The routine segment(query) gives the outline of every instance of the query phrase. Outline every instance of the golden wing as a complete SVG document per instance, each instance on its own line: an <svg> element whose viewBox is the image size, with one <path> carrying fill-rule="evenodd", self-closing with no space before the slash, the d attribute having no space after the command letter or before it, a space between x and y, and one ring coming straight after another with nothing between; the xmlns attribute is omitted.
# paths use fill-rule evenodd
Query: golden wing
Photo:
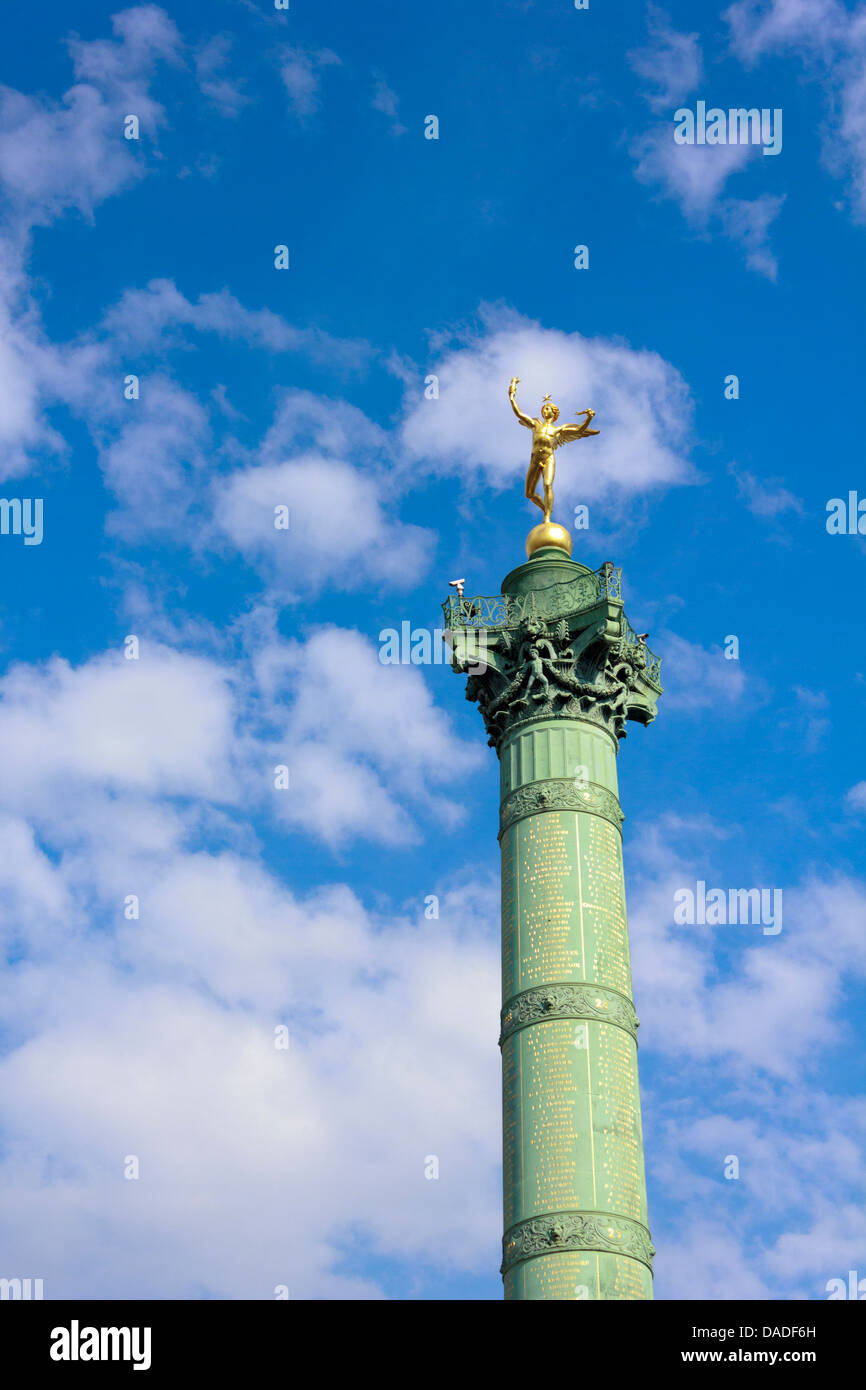
<svg viewBox="0 0 866 1390"><path fill-rule="evenodd" d="M558 428L556 435L556 442L555 447L559 447L564 444L573 440L591 435L598 435L601 431L594 429L586 429L584 424L574 423L566 423Z"/></svg>

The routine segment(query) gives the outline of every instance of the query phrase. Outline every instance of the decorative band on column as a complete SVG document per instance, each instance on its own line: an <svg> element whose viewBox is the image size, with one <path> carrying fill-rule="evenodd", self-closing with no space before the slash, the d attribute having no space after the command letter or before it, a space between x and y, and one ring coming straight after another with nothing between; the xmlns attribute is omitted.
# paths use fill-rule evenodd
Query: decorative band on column
<svg viewBox="0 0 866 1390"><path fill-rule="evenodd" d="M637 1042L638 1019L632 1002L617 991L588 984L555 983L529 989L514 996L501 1009L500 1048L509 1036L535 1023L551 1020L580 1020L608 1022L623 1029Z"/></svg>
<svg viewBox="0 0 866 1390"><path fill-rule="evenodd" d="M544 1214L518 1223L510 1228L503 1237L503 1260L500 1272L503 1276L516 1265L537 1256L566 1251L591 1251L626 1256L640 1261L652 1272L652 1259L655 1252L648 1229L636 1221L609 1213L565 1211Z"/></svg>
<svg viewBox="0 0 866 1390"><path fill-rule="evenodd" d="M620 833L624 817L617 796L608 788L593 782L579 784L572 778L549 778L528 783L509 794L501 804L499 839L510 825L529 815L548 810L565 810L586 811L600 816L609 821Z"/></svg>

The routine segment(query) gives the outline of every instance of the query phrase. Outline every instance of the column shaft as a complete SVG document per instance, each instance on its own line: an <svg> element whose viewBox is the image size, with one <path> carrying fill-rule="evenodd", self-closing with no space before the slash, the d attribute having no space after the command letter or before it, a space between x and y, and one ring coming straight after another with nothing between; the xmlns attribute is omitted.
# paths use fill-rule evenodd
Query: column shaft
<svg viewBox="0 0 866 1390"><path fill-rule="evenodd" d="M651 1246L648 1228L637 1066L636 1021L632 999L614 736L592 721L543 719L506 736L501 749L503 1158L505 1296L509 1299L651 1299Z"/></svg>

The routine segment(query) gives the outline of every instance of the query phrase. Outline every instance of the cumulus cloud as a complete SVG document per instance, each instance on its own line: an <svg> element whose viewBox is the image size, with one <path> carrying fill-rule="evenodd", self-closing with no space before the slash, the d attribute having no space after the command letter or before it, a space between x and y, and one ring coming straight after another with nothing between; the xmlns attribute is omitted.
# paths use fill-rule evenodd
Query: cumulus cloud
<svg viewBox="0 0 866 1390"><path fill-rule="evenodd" d="M828 114L824 146L825 162L833 174L847 181L854 219L866 223L866 21L866 7L860 5L851 10L837 0L738 0L723 15L729 26L732 50L750 68L772 53L800 57L808 77L820 83L826 97Z"/></svg>
<svg viewBox="0 0 866 1390"><path fill-rule="evenodd" d="M70 208L90 218L97 204L140 178L145 168L138 153L138 142L123 139L123 121L128 114L134 114L151 138L165 117L162 108L150 95L150 83L159 62L178 63L181 43L177 28L164 10L145 4L113 16L114 40L72 40L69 45L76 81L60 102L29 96L7 87L0 88L0 193L18 230L48 223Z"/></svg>
<svg viewBox="0 0 866 1390"><path fill-rule="evenodd" d="M653 1178L670 1201L661 1220L654 1221L654 1239L660 1250L656 1265L656 1297L701 1299L826 1299L828 1280L841 1277L847 1286L847 1271L856 1265L864 1234L862 1165L860 1157L866 1136L866 1109L862 1102L809 1085L771 1090L757 1086L747 1106L745 1090L725 1096L725 1085L707 1081L701 1101L689 1100L675 1112L672 1106L658 1129L649 1161ZM779 1234L766 1236L768 1216Z"/></svg>
<svg viewBox="0 0 866 1390"><path fill-rule="evenodd" d="M450 787L483 764L483 748L455 738L443 713L436 707L419 667L381 663L378 646L355 631L328 627L315 630L305 642L273 640L266 647L259 638L257 659L265 668L271 716L281 728L272 746L277 754L282 747L292 780L290 794L275 797L275 812L292 824L318 834L336 848L349 835L391 843L408 843L418 836L407 806L424 806L439 821L452 826L462 818L462 807L449 794ZM289 695L292 700L281 724L279 701ZM448 676L447 665L434 668Z"/></svg>
<svg viewBox="0 0 866 1390"><path fill-rule="evenodd" d="M0 683L0 755L7 763L2 796L13 807L48 810L46 794L58 778L67 787L97 784L110 796L115 788L169 795L195 795L223 799L231 782L225 760L231 727L231 703L226 675L211 662L191 655L182 655L145 641L141 659L128 661L121 651L99 657L77 668L57 656L43 666L14 665Z"/></svg>
<svg viewBox="0 0 866 1390"><path fill-rule="evenodd" d="M855 877L827 876L824 864L805 866L799 882L782 885L782 931L766 937L757 926L688 926L673 923L674 894L700 880L710 886L742 886L742 876L716 870L720 849L735 865L739 828L671 813L644 822L631 837L629 915L633 966L641 1025L641 1061L658 1297L711 1299L826 1298L826 1280L845 1275L862 1234L861 1223L836 1220L838 1211L863 1209L862 1145L866 1139L866 1103L840 1088L835 1060L853 1045L842 1001L866 979L866 947L860 926L866 907L866 885ZM804 1248L811 1234L815 1239L808 1257Z"/></svg>
<svg viewBox="0 0 866 1390"><path fill-rule="evenodd" d="M677 33L666 14L652 4L648 10L649 45L628 55L633 70L651 86L660 86L660 91L647 90L646 99L654 113L666 112L666 119L654 124L632 141L631 150L636 162L636 177L676 202L690 226L704 235L719 230L744 248L748 267L775 281L778 267L769 242L769 230L785 199L765 192L754 199L723 197L729 178L744 170L762 151L752 144L682 145L674 141L674 111L694 92L702 78L703 64L698 34Z"/></svg>
<svg viewBox="0 0 866 1390"><path fill-rule="evenodd" d="M158 846L170 839L160 821L141 815L143 797L188 797L232 809L242 795L251 807L332 846L347 846L355 837L388 844L416 839L415 812L422 812L450 828L464 815L450 791L455 778L477 769L484 757L481 746L457 739L418 666L382 664L377 641L347 628L317 627L306 640L278 636L274 610L260 609L242 627L243 661L234 667L207 655L183 654L145 634L138 634L140 656L130 661L120 649L75 667L57 657L42 666L14 665L0 683L0 756L7 761L0 810L46 818L45 824L58 830L48 790L57 777L74 793L79 815L110 828L112 800L127 797L130 828ZM291 781L288 792L274 791L274 765L288 765ZM447 664L433 668L447 678Z"/></svg>
<svg viewBox="0 0 866 1390"><path fill-rule="evenodd" d="M107 484L121 505L107 523L117 535L140 537L156 533L180 532L191 525L190 513L200 499L194 474L204 469L209 430L207 412L192 393L179 387L167 377L156 375L145 380L139 399L127 402L126 420L111 437L100 424L95 431L101 442L100 459Z"/></svg>
<svg viewBox="0 0 866 1390"><path fill-rule="evenodd" d="M781 931L767 935L756 925L699 926L674 924L675 893L699 881L715 887L711 847L687 855L687 828L676 820L648 828L633 846L633 866L641 879L640 891L631 895L629 912L635 979L640 980L641 1043L671 1057L690 1058L696 1066L724 1057L734 1078L769 1076L793 1082L811 1069L816 1045L831 1047L848 1038L838 1010L846 985L866 976L866 946L858 926L866 907L866 888L856 878L807 876L797 885L771 885L782 890ZM732 966L717 977L716 952L735 950ZM799 1026L792 1031L789 1020L797 1017ZM696 827L703 840L705 828Z"/></svg>
<svg viewBox="0 0 866 1390"><path fill-rule="evenodd" d="M558 478L561 495L585 502L610 493L622 496L697 480L688 458L692 405L687 385L676 369L654 352L632 348L622 341L546 329L534 321L504 309L484 307L480 332L465 335L456 345L441 345L429 368L439 379L439 399L428 400L409 393L399 438L409 463L443 475L459 471L463 484L471 491L483 486L510 487L528 464L529 439L508 408L507 389L511 376L519 376L518 400L526 414L537 414L544 393L549 391L560 408L562 421L574 420L576 411L592 405L601 435L575 443L560 455Z"/></svg>
<svg viewBox="0 0 866 1390"><path fill-rule="evenodd" d="M318 740L325 770L350 757L362 759L387 802L365 797L365 817L388 816L393 789L414 787L416 802L455 765L454 746L418 671L399 672L394 685L356 634L318 632L310 645L255 643L251 674L143 640L138 662L109 654L74 669L58 658L40 667L16 666L0 683L0 887L0 931L7 987L0 995L5 1109L2 1177L11 1199L0 1218L0 1240L10 1269L39 1269L47 1296L271 1297L281 1283L297 1298L382 1297L382 1288L347 1265L359 1240L392 1260L480 1269L495 1261L498 1197L497 1056L488 1027L497 1010L496 884L445 872L417 885L411 904L371 911L340 883L297 894L261 863L255 841L242 852L223 844L228 827L205 815L208 803L231 811L270 770L267 743L236 732L239 704L247 727L283 716L292 751ZM319 811L304 815L305 789L293 787L301 830L316 834ZM440 1182L424 1181L424 1163L432 1152L441 1160ZM336 808L342 846L361 830ZM424 920L425 896L439 893L439 917ZM123 1178L129 1154L141 1164L137 1182ZM291 685L302 670L307 678L292 707ZM274 1045L285 1027L289 1047Z"/></svg>
<svg viewBox="0 0 866 1390"><path fill-rule="evenodd" d="M648 1157L653 1186L662 1201L652 1224L659 1253L656 1263L656 1297L682 1299L827 1299L829 1280L841 1277L847 1286L847 1271L856 1265L864 1233L862 1147L866 1139L866 1107L862 1099L838 1094L833 1085L816 1081L769 1087L756 1078L742 1084L717 1065L714 1074L703 1072L699 1092L691 1087L674 1106L654 1096L656 1115Z"/></svg>
<svg viewBox="0 0 866 1390"><path fill-rule="evenodd" d="M277 1284L299 1298L381 1298L376 1279L359 1277L347 1261L359 1239L385 1257L472 1268L495 1261L498 1060L485 1023L496 1011L495 939L467 941L443 912L436 934L371 917L345 888L297 899L252 864L184 856L168 862L143 897L140 921L93 931L76 955L44 962L21 959L12 969L21 987L14 1012L4 1011L7 1045L1 1065L6 1102L3 1177L9 1195L2 1220L2 1244L9 1267L40 1270L47 1297L93 1296L273 1298ZM424 1160L432 1151L441 1159L440 1182L424 1182ZM128 1154L140 1161L138 1181L123 1180ZM288 1027L289 1048L275 1047L275 1029Z"/></svg>
<svg viewBox="0 0 866 1390"><path fill-rule="evenodd" d="M41 380L46 352L42 344L37 315L29 299L27 284L20 262L8 245L0 243L0 476L6 477L26 470L29 451L38 447L58 451L63 449L63 440L50 426L42 414Z"/></svg>
<svg viewBox="0 0 866 1390"><path fill-rule="evenodd" d="M332 582L350 590L390 582L401 588L411 588L428 568L433 546L433 534L417 526L400 523L382 507L382 477L366 476L349 463L314 453L302 453L283 463L258 466L234 472L217 488L214 516L216 528L261 571L271 588L296 596ZM274 511L279 507L288 507L288 528L276 529Z"/></svg>

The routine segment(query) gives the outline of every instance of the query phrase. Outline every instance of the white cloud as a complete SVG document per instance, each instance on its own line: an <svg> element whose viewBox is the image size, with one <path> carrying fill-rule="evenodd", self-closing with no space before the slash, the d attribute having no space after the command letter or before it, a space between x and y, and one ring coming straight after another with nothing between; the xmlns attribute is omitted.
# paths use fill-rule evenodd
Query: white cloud
<svg viewBox="0 0 866 1390"><path fill-rule="evenodd" d="M39 330L32 307L29 303L24 276L9 247L0 242L0 476L9 476L26 470L28 451L36 447L61 450L64 443L42 416L40 387L43 353L39 340Z"/></svg>
<svg viewBox="0 0 866 1390"><path fill-rule="evenodd" d="M698 35L677 33L666 14L651 4L648 9L649 45L628 55L631 66L646 82L661 86L661 92L648 91L645 98L654 112L666 111L666 120L656 123L632 141L631 151L637 163L636 178L645 184L658 186L662 194L676 202L691 227L705 234L716 228L745 249L747 266L775 281L778 263L769 245L769 229L785 199L766 193L754 199L722 197L729 179L746 168L760 153L760 147L747 144L698 145L677 144L674 139L674 107L681 105L702 79L703 64Z"/></svg>
<svg viewBox="0 0 866 1390"><path fill-rule="evenodd" d="M758 1084L731 1092L731 1079L720 1075L715 1083L676 1107L660 1104L665 1117L656 1123L649 1168L667 1199L664 1220L655 1222L657 1293L663 1297L709 1299L826 1299L828 1280L847 1276L863 1238L862 1199L862 1147L866 1134L866 1108L862 1100L801 1083L770 1090ZM767 1236L768 1217L779 1234ZM732 1174L731 1159L739 1168Z"/></svg>
<svg viewBox="0 0 866 1390"><path fill-rule="evenodd" d="M151 3L131 7L113 16L111 22L115 40L82 41L75 36L67 42L73 60L75 75L80 80L89 81L104 89L108 96L126 102L132 97L139 95L142 81L151 76L159 60L176 65L181 61L182 42L174 22L164 10Z"/></svg>
<svg viewBox="0 0 866 1390"><path fill-rule="evenodd" d="M851 11L836 0L775 0L760 5L753 0L740 0L725 12L734 51L748 67L773 53L799 56L809 76L823 85L829 113L824 143L825 163L836 176L847 180L854 219L866 223L866 36L866 8L861 5Z"/></svg>
<svg viewBox="0 0 866 1390"><path fill-rule="evenodd" d="M850 1201L842 1202L836 1193L820 1194L811 1212L802 1214L800 1230L783 1232L767 1255L767 1266L780 1275L790 1277L791 1271L796 1270L803 1284L808 1278L809 1297L828 1297L827 1281L840 1278L848 1291L848 1270L861 1267L858 1278L862 1278L862 1253L866 1239L866 1218L859 1192L852 1192Z"/></svg>
<svg viewBox="0 0 866 1390"><path fill-rule="evenodd" d="M748 693L758 697L763 691L763 683L754 685L750 692L747 676L740 660L726 658L721 647L704 648L666 630L657 639L658 650L663 652L664 703L667 708L693 714L710 708L719 713L735 714Z"/></svg>
<svg viewBox="0 0 866 1390"><path fill-rule="evenodd" d="M698 33L680 33L673 29L669 15L651 2L646 9L650 43L644 48L635 50L628 54L629 63L633 70L649 84L659 89L646 97L653 110L660 111L678 104L697 87L703 76L703 62Z"/></svg>
<svg viewBox="0 0 866 1390"><path fill-rule="evenodd" d="M202 655L182 654L141 631L139 660L127 660L121 651L105 653L76 668L57 657L42 666L14 665L0 683L0 755L5 765L0 807L16 818L26 813L39 828L75 839L86 824L104 852L112 844L122 864L137 850L149 856L166 851L184 830L197 827L225 836L217 810L235 811L241 800L252 810L339 849L358 839L395 845L417 839L416 812L452 828L465 814L455 788L485 760L482 746L457 739L419 667L380 663L377 643L352 630L319 626L306 641L278 637L274 610L261 609L242 625L243 660L234 668ZM165 802L155 811L152 797L197 799L178 820ZM290 768L289 790L274 789L274 768L281 763ZM72 820L64 795L52 795L58 784L75 800ZM433 668L443 681L452 675L445 663Z"/></svg>
<svg viewBox="0 0 866 1390"><path fill-rule="evenodd" d="M727 234L746 250L746 265L774 282L777 278L778 262L769 245L769 231L784 202L784 196L765 194L753 199L728 199L722 203L719 210Z"/></svg>
<svg viewBox="0 0 866 1390"><path fill-rule="evenodd" d="M275 792L275 812L287 823L309 835L320 839L336 852L357 839L395 846L405 846L419 842L417 828L405 808L393 799L377 773L363 758L331 747L326 731L321 741L313 737L284 753L278 748L277 756L287 756L291 779L289 795Z"/></svg>
<svg viewBox="0 0 866 1390"><path fill-rule="evenodd" d="M722 194L730 177L743 170L759 150L756 146L737 144L707 146L674 144L672 122L654 126L633 142L632 152L637 161L636 178L647 184L657 184L664 195L674 200L691 226L704 234L715 225L746 251L746 264L752 269L772 280L776 280L778 265L769 243L769 230L784 201L782 196L763 194L754 199L724 198Z"/></svg>
<svg viewBox="0 0 866 1390"><path fill-rule="evenodd" d="M194 543L195 530L189 511L201 497L201 486L196 486L196 473L204 471L209 434L208 415L196 398L164 376L153 375L142 383L140 399L123 402L118 381L118 404L128 418L110 442L103 429L97 429L97 436L102 436L100 458L107 484L122 507L110 516L108 528L119 535L140 537L148 534L186 531L190 543Z"/></svg>
<svg viewBox="0 0 866 1390"><path fill-rule="evenodd" d="M435 705L419 667L381 663L376 645L353 631L329 627L316 629L306 642L274 642L269 650L259 649L259 658L265 665L273 719L279 720L280 701L288 692L294 696L273 749L289 767L292 782L288 793L275 793L275 812L291 823L319 835L335 847L349 835L402 844L418 837L405 806L424 807L439 820L452 825L461 817L460 804L448 792L483 763L484 752L478 743L464 743L454 736L444 715ZM434 668L446 679L451 673L445 665Z"/></svg>
<svg viewBox="0 0 866 1390"><path fill-rule="evenodd" d="M214 516L216 528L265 576L270 587L291 596L321 589L327 583L353 590L375 584L411 589L429 566L433 545L433 533L416 526L398 522L382 505L383 477L367 475L349 463L314 453L302 453L283 463L257 466L236 471L216 487ZM279 506L289 507L290 529L275 529L275 510Z"/></svg>
<svg viewBox="0 0 866 1390"><path fill-rule="evenodd" d="M109 797L120 789L167 795L192 795L219 800L231 799L233 780L224 759L231 733L231 699L226 677L219 667L199 657L181 655L142 638L140 660L127 660L121 650L98 657L76 669L57 656L43 666L14 665L0 683L0 755L5 765L2 800L18 810L50 809L45 800L57 782L68 788L95 784Z"/></svg>
<svg viewBox="0 0 866 1390"><path fill-rule="evenodd" d="M7 1195L0 1235L8 1267L39 1270L47 1296L273 1297L276 1284L288 1284L293 1298L381 1297L377 1284L340 1267L358 1237L387 1257L423 1262L426 1269L485 1267L496 1261L499 1060L489 1026L497 1011L496 936L478 912L495 913L495 896L443 886L439 921L423 924L421 890L413 919L374 919L344 886L296 898L259 866L230 855L169 854L141 880L141 919L126 923L118 910L65 948L63 884L80 868L68 857L41 870L58 888L33 881L31 915L51 913L56 943L49 956L30 947L9 967L16 989L1 1001L6 1044L0 1068L5 1097L3 1175ZM439 1182L424 1181L425 1158L433 1152L441 1162ZM139 1181L124 1181L124 1161L132 1153L141 1161ZM289 1050L274 1047L275 1027L289 1027Z"/></svg>
<svg viewBox="0 0 866 1390"><path fill-rule="evenodd" d="M124 139L123 122L127 114L135 114L151 139L164 118L162 108L150 97L149 86L158 62L179 62L180 39L173 21L158 6L144 5L123 12L112 19L115 40L71 41L69 45L77 81L60 102L28 96L7 87L0 88L0 189L18 229L48 223L71 207L90 218L97 204L140 178L144 171L137 142Z"/></svg>
<svg viewBox="0 0 866 1390"><path fill-rule="evenodd" d="M518 400L526 413L537 414L543 394L549 391L560 408L562 421L574 420L576 411L592 405L600 435L570 445L558 456L558 494L566 504L618 492L625 495L696 480L686 454L693 409L686 383L675 368L654 352L632 349L625 342L548 329L514 312L483 307L483 328L454 346L442 346L427 368L439 377L439 399L426 400L417 392L408 396L400 439L412 468L419 463L442 475L459 472L463 486L472 493L483 486L514 487L529 463L530 437L511 414L506 393L511 376L519 376Z"/></svg>
<svg viewBox="0 0 866 1390"><path fill-rule="evenodd" d="M396 93L382 78L377 80L372 104L374 109L382 113L390 118L390 130L393 135L401 135L407 132L407 127L399 120L399 100Z"/></svg>
<svg viewBox="0 0 866 1390"><path fill-rule="evenodd" d="M197 51L195 57L196 76L202 93L225 117L236 118L251 99L244 92L243 80L230 78L224 71L228 64L232 41L230 35L223 33L209 38Z"/></svg>
<svg viewBox="0 0 866 1390"><path fill-rule="evenodd" d="M787 512L793 512L798 515L805 515L805 509L802 500L785 487L779 478L761 479L748 471L731 468L736 481L738 494L743 499L751 512L757 516L773 520Z"/></svg>
<svg viewBox="0 0 866 1390"><path fill-rule="evenodd" d="M303 121L315 114L319 109L321 97L321 72L328 67L341 65L341 59L330 49L308 50L287 47L282 51L285 55L281 64L281 77L289 98L290 108L297 117Z"/></svg>
<svg viewBox="0 0 866 1390"><path fill-rule="evenodd" d="M798 885L717 881L705 826L693 827L704 848L686 854L688 826L676 820L659 823L631 844L632 872L641 875L641 888L630 895L629 914L635 980L639 982L638 1006L642 1021L641 1046L697 1067L724 1057L734 1078L766 1076L793 1081L812 1065L815 1048L841 1044L847 1036L839 1008L846 984L866 977L866 941L859 926L866 911L866 887L855 879L808 876ZM693 926L674 924L675 893L687 887L694 891L698 879L709 887L736 888L762 887L782 890L781 931L765 936L760 925ZM733 963L719 976L714 957L719 950L736 952Z"/></svg>
<svg viewBox="0 0 866 1390"><path fill-rule="evenodd" d="M683 1238L663 1242L655 1261L656 1282L662 1286L662 1297L677 1300L744 1300L749 1301L770 1299L773 1295L771 1287L751 1265L748 1254L729 1224L711 1219L703 1212L692 1211L689 1229ZM654 1238L658 1242L660 1238L657 1229Z"/></svg>
<svg viewBox="0 0 866 1390"><path fill-rule="evenodd" d="M129 350L163 352L184 342L182 330L191 329L195 332L213 332L226 339L242 341L250 346L274 352L301 352L314 362L325 362L334 370L358 370L365 366L373 354L370 345L360 340L339 339L315 328L299 328L268 309L250 310L226 290L203 294L195 301L188 300L170 279L154 279L143 289L127 289L103 317L98 329Z"/></svg>
<svg viewBox="0 0 866 1390"><path fill-rule="evenodd" d="M848 13L838 0L768 0L742 0L730 6L723 16L730 28L732 44L737 54L745 63L752 65L768 52L810 46L813 55L821 54L827 44L843 40L848 30Z"/></svg>
<svg viewBox="0 0 866 1390"><path fill-rule="evenodd" d="M641 182L660 184L664 194L674 199L687 219L701 226L716 210L724 187L731 175L743 169L753 155L753 146L740 144L708 145L677 145L673 138L673 120L654 126L634 143L633 152L638 160L636 175Z"/></svg>

